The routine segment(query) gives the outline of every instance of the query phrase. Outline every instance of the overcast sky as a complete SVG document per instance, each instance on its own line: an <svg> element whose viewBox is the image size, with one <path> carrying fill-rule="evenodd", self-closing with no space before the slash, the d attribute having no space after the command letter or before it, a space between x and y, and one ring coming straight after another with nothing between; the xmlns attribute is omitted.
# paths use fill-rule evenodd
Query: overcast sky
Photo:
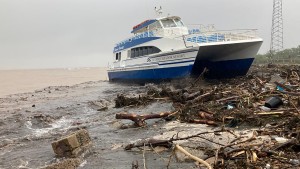
<svg viewBox="0 0 300 169"><path fill-rule="evenodd" d="M11 0L0 0L0 69L55 68L80 67L103 67L107 66L112 57L112 52L114 44L130 36L130 32L133 26L147 19L155 18L154 6L162 6L165 13L180 16L186 24L214 24L217 29L227 30L228 29L238 29L255 28L259 29L259 34L265 41L259 53L264 53L269 50L272 12L272 6L273 0L125 0ZM300 39L299 35L300 27L300 14L299 10L300 4L300 0L283 0L284 30L284 48L297 47L300 43Z"/></svg>

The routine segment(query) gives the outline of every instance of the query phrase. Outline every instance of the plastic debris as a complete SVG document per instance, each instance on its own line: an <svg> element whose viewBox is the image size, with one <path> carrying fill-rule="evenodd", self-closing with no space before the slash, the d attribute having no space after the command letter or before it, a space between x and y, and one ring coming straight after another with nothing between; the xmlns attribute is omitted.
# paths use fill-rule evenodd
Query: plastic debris
<svg viewBox="0 0 300 169"><path fill-rule="evenodd" d="M227 105L227 109L229 110L235 108L231 105Z"/></svg>
<svg viewBox="0 0 300 169"><path fill-rule="evenodd" d="M282 98L276 97L278 96L274 96L269 98L268 98L265 103L265 106L269 108L277 108L284 103L283 102L281 99Z"/></svg>
<svg viewBox="0 0 300 169"><path fill-rule="evenodd" d="M283 137L273 136L271 137L279 143L284 143L290 140L288 139Z"/></svg>
<svg viewBox="0 0 300 169"><path fill-rule="evenodd" d="M267 112L271 111L272 110L268 107L264 106L260 106L259 108L264 111Z"/></svg>
<svg viewBox="0 0 300 169"><path fill-rule="evenodd" d="M297 159L290 159L290 161L288 161L294 165L300 165L300 161Z"/></svg>

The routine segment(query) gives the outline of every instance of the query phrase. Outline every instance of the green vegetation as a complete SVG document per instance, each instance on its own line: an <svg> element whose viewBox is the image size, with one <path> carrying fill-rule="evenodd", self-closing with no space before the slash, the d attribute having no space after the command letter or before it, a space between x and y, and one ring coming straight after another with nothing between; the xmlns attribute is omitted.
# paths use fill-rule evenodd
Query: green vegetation
<svg viewBox="0 0 300 169"><path fill-rule="evenodd" d="M265 54L258 54L255 59L254 63L257 64L263 64L272 62L273 63L278 63L289 64L287 63L294 64L300 64L300 45L296 48L294 48L286 49L282 51L278 52L271 57L271 53L269 52L268 52Z"/></svg>

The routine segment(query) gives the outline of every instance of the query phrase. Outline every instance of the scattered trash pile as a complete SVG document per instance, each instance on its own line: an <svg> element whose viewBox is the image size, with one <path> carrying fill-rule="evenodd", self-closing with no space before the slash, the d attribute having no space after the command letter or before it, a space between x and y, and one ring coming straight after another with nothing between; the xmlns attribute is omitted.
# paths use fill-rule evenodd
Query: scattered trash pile
<svg viewBox="0 0 300 169"><path fill-rule="evenodd" d="M191 124L205 124L212 127L212 131L202 132L182 137L178 134L172 137L160 140L151 138L145 138L141 141L129 144L125 146L125 150L130 150L134 148L141 148L146 146L153 147L165 147L172 151L170 153L170 160L175 151L180 151L190 158L196 161L200 165L212 168L300 168L300 79L299 75L300 71L300 66L292 66L266 65L264 66L253 66L247 76L232 79L216 80L204 80L202 75L197 79L190 79L183 81L153 85L154 84L147 85L147 92L131 97L120 95L115 99L115 107L129 107L142 106L159 101L173 103L174 111L166 112L155 114L135 114L123 112L116 114L116 119L126 119L134 121L134 125L128 127L143 127L147 126L146 120L157 118ZM211 143L216 146L206 147L200 147L206 156L202 158L197 157L186 151L187 147L181 146L179 141L185 140L188 141L196 138ZM217 136L221 136L225 133L232 136L226 141L217 141L207 137L207 134ZM136 168L138 164L133 164L132 168Z"/></svg>

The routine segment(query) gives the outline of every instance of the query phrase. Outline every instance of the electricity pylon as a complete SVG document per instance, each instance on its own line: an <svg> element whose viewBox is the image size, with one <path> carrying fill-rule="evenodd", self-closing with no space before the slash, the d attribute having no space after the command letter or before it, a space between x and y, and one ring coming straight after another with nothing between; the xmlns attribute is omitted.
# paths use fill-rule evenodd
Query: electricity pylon
<svg viewBox="0 0 300 169"><path fill-rule="evenodd" d="M276 53L283 50L283 28L282 5L282 0L273 0L273 11L272 22L271 41L270 51L271 55L271 59L276 59L274 58L273 58Z"/></svg>

